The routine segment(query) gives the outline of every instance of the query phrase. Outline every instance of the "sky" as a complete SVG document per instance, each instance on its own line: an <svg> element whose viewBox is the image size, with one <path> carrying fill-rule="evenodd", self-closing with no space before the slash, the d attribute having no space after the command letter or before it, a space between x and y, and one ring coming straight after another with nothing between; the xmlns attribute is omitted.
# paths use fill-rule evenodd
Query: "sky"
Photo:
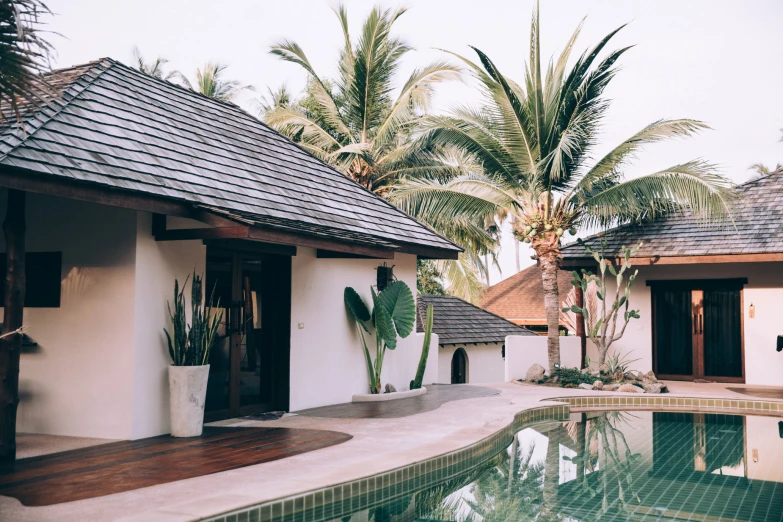
<svg viewBox="0 0 783 522"><path fill-rule="evenodd" d="M573 56L590 47L616 27L627 24L609 47L635 46L621 58L621 70L606 92L612 103L594 156L598 157L646 125L661 118L690 118L704 121L712 128L693 138L656 145L645 150L627 173L630 177L698 158L708 160L737 184L751 177L750 165L759 162L772 166L783 161L783 42L783 2L779 0L541 0L541 40L545 57L558 53L582 18L587 18ZM54 66L65 67L108 56L130 64L132 46L138 46L145 58L166 57L170 67L192 77L196 68L211 60L228 64L227 77L255 86L256 92L239 101L249 110L253 97L285 84L294 92L300 92L307 77L302 70L269 54L269 46L286 38L300 44L321 77L334 76L342 35L332 9L337 3L329 0L236 0L220 2L201 0L136 0L129 2L98 0L46 0L55 15L49 22L57 55ZM346 0L352 35L358 35L361 23L373 5L409 8L395 26L396 34L417 49L405 57L399 80L400 86L414 68L448 57L440 48L475 58L471 45L484 51L506 76L521 80L529 50L529 29L534 0L418 0L394 1ZM432 110L445 111L456 105L479 102L475 84L469 79L439 87ZM506 233L499 254L499 268L492 269L491 284L516 273L513 239ZM521 267L531 265L531 250L522 244Z"/></svg>

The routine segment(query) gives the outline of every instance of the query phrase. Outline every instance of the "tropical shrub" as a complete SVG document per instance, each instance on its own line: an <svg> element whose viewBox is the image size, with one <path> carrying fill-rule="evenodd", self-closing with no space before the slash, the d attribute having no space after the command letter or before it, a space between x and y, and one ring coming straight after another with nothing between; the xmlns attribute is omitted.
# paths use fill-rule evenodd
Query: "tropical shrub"
<svg viewBox="0 0 783 522"><path fill-rule="evenodd" d="M638 273L638 269L626 279L624 275L631 267L630 259L640 249L641 244L632 248L622 247L623 261L618 270L601 254L595 252L579 238L579 242L594 259L598 263L600 275L596 276L590 271L582 269L581 273L573 271L572 285L582 289L586 301L596 299L602 303L599 307L596 303L587 303L582 308L573 303L569 308L561 309L564 313L569 311L584 317L586 334L595 345L598 351L598 366L605 365L607 352L613 343L621 338L630 320L640 318L639 310L629 309L630 291ZM607 284L607 270L615 281L614 297L610 305L609 298L610 290ZM588 289L593 283L596 287L595 292L588 294ZM617 330L618 318L622 312L621 328ZM589 311L598 309L597 316Z"/></svg>
<svg viewBox="0 0 783 522"><path fill-rule="evenodd" d="M374 394L381 392L381 375L384 358L387 349L394 350L397 345L397 337L406 338L413 330L415 319L415 303L410 288L403 281L395 281L378 293L371 287L373 306L372 313L357 292L352 287L346 287L344 293L344 302L351 316L355 320L360 336L365 357L370 384L370 392ZM374 336L376 344L374 358L370 353L364 333Z"/></svg>
<svg viewBox="0 0 783 522"><path fill-rule="evenodd" d="M214 289L207 304L202 305L203 297L203 277L199 276L194 272L191 284L191 324L187 325L186 306L184 294L189 277L185 281L180 290L179 281L175 279L174 292L174 310L168 302L168 308L172 323L172 332L164 329L167 339L169 353L175 366L194 366L208 364L210 350L217 336L218 329L222 321L223 313L219 306L219 301L213 306Z"/></svg>

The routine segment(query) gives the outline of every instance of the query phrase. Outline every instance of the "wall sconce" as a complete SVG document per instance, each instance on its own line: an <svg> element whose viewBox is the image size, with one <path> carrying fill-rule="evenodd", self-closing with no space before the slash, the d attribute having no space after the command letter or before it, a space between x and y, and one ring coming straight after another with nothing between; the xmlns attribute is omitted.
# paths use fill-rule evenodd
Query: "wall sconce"
<svg viewBox="0 0 783 522"><path fill-rule="evenodd" d="M395 280L393 272L393 266L389 267L384 263L383 265L377 267L376 280L376 284L378 292L382 291L386 287Z"/></svg>
<svg viewBox="0 0 783 522"><path fill-rule="evenodd" d="M751 303L749 309L749 318L753 319L755 316L755 307L753 303Z"/></svg>

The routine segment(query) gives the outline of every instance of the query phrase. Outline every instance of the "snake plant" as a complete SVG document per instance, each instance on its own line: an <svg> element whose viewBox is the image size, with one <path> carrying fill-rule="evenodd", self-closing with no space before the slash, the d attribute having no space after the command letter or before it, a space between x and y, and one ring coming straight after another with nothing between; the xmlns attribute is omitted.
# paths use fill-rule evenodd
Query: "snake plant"
<svg viewBox="0 0 783 522"><path fill-rule="evenodd" d="M217 336L218 329L222 321L223 313L219 306L219 301L213 306L214 289L207 304L203 304L203 277L199 276L194 272L191 284L191 324L187 325L186 306L184 294L190 275L185 281L180 290L179 280L175 280L174 291L174 309L168 302L168 308L172 323L172 330L163 329L166 335L169 353L175 366L194 366L208 364L210 350Z"/></svg>

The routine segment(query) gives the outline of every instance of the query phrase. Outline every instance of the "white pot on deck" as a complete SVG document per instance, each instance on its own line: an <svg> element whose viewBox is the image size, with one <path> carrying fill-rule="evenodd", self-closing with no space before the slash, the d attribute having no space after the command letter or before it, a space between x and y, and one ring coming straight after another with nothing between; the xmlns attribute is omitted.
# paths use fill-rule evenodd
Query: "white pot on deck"
<svg viewBox="0 0 783 522"><path fill-rule="evenodd" d="M169 366L170 404L170 413L171 435L175 437L192 437L201 435L203 426L206 393L210 364L198 366Z"/></svg>

